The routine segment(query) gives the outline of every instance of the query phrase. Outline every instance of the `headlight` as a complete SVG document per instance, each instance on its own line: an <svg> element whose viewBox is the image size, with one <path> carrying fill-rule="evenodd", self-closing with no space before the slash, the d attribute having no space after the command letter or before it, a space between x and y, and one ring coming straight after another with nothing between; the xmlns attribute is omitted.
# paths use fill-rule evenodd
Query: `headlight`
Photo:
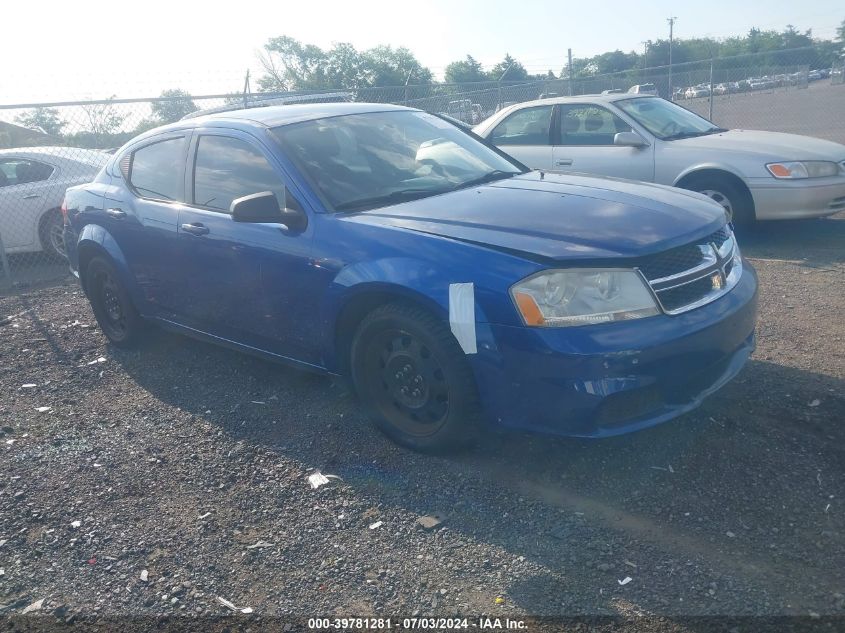
<svg viewBox="0 0 845 633"><path fill-rule="evenodd" d="M834 176L838 175L840 167L837 163L830 161L791 161L793 162L770 163L766 165L767 169L775 178L782 179L801 179Z"/></svg>
<svg viewBox="0 0 845 633"><path fill-rule="evenodd" d="M518 283L511 288L512 297L526 325L551 327L574 326L633 319L656 315L660 312L656 302L640 274L632 270L579 269L575 270L555 270L539 273Z"/></svg>

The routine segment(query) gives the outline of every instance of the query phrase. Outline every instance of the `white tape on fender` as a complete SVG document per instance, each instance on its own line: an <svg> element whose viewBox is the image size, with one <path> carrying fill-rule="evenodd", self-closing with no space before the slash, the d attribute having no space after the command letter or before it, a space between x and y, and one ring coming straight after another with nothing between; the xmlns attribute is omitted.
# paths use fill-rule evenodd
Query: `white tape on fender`
<svg viewBox="0 0 845 633"><path fill-rule="evenodd" d="M463 350L467 354L473 354L477 353L474 301L474 283L455 283L449 285L449 318L451 330Z"/></svg>

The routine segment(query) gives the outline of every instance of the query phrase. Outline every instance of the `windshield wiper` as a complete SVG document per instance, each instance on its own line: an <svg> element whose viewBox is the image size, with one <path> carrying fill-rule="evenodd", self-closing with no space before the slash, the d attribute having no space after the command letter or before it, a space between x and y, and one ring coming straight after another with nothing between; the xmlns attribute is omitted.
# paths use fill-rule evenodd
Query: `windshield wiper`
<svg viewBox="0 0 845 633"><path fill-rule="evenodd" d="M728 130L723 128L715 127L705 131L684 131L664 137L662 140L677 140L679 139L696 137L724 132Z"/></svg>
<svg viewBox="0 0 845 633"><path fill-rule="evenodd" d="M496 169L476 178L471 179L458 184L454 188L455 190L487 183L512 177L522 172L513 172Z"/></svg>
<svg viewBox="0 0 845 633"><path fill-rule="evenodd" d="M440 190L424 189L406 189L392 192L384 195L357 199L338 204L334 207L336 211L351 211L364 210L417 199L444 192Z"/></svg>

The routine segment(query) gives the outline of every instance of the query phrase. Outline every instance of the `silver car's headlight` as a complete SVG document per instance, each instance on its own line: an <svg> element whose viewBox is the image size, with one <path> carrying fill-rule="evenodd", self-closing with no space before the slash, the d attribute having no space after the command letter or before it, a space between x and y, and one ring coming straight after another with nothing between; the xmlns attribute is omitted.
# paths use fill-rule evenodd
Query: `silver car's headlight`
<svg viewBox="0 0 845 633"><path fill-rule="evenodd" d="M772 176L779 179L801 179L834 176L839 175L840 167L838 163L830 161L791 161L765 164Z"/></svg>
<svg viewBox="0 0 845 633"><path fill-rule="evenodd" d="M529 326L548 327L575 326L634 319L656 315L661 313L652 294L640 274L632 270L577 269L544 271L522 280L511 288L511 294L524 323Z"/></svg>

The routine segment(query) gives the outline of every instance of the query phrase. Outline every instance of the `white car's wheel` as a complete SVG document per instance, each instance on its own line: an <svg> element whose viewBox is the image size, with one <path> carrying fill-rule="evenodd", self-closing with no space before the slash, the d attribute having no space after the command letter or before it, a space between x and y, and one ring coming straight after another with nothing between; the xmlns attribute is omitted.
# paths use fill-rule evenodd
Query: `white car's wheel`
<svg viewBox="0 0 845 633"><path fill-rule="evenodd" d="M64 221L61 213L57 210L51 210L42 218L39 230L39 236L43 251L54 257L66 258L66 252L64 242Z"/></svg>
<svg viewBox="0 0 845 633"><path fill-rule="evenodd" d="M728 177L708 176L701 176L687 181L679 185L683 188L702 193L721 205L725 210L728 219L736 225L751 224L755 219L753 200L747 190L743 190L731 181Z"/></svg>
<svg viewBox="0 0 845 633"><path fill-rule="evenodd" d="M699 191L699 192L709 197L721 205L725 210L728 215L728 219L733 220L734 211L732 202L728 196L721 191L713 189L704 189Z"/></svg>

